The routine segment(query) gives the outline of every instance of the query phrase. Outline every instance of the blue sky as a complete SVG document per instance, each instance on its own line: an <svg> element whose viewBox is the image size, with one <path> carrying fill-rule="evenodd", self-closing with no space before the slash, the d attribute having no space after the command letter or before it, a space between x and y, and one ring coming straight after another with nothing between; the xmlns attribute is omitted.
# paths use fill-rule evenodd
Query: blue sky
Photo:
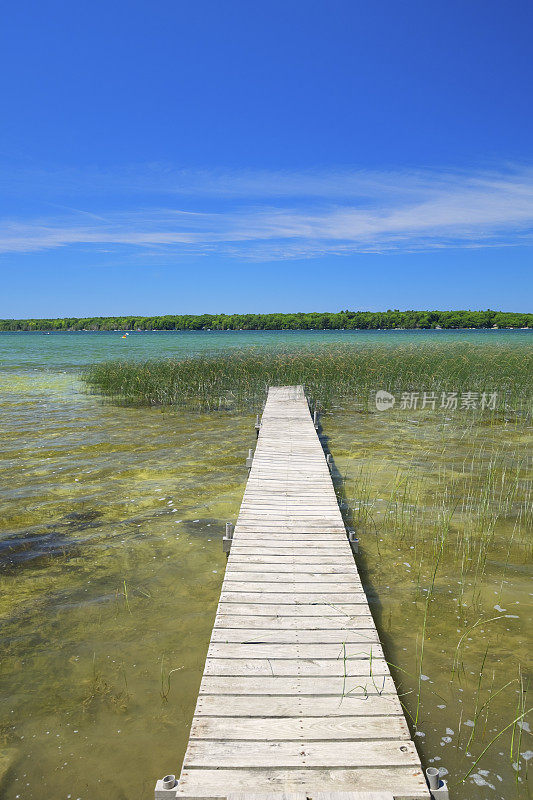
<svg viewBox="0 0 533 800"><path fill-rule="evenodd" d="M532 3L450 0L388 2L272 0L262 3L240 0L74 2L22 2L5 7L0 35L0 225L1 317L357 309L416 308L487 308L530 310L533 210Z"/></svg>

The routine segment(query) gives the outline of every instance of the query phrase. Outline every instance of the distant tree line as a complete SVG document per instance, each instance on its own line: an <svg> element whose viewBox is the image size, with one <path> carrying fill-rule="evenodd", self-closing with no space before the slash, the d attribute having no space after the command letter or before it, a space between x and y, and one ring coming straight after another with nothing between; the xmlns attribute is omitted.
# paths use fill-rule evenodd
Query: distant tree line
<svg viewBox="0 0 533 800"><path fill-rule="evenodd" d="M188 315L95 317L50 319L0 319L0 331L113 331L179 330L184 331L215 330L339 330L413 329L508 328L533 328L533 314L495 311L409 311L389 310L385 312L359 312L347 310L333 313L216 314Z"/></svg>

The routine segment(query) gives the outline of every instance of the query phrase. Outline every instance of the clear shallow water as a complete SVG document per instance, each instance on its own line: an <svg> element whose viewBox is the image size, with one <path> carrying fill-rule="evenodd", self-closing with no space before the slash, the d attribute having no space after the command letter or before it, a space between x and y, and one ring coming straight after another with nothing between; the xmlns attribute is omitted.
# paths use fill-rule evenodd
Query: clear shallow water
<svg viewBox="0 0 533 800"><path fill-rule="evenodd" d="M446 337L455 340L531 342L531 332L143 333L121 339L119 334L0 334L0 450L2 519L0 523L0 622L2 629L0 680L0 796L7 798L78 798L100 800L151 797L155 777L180 768L225 564L221 549L222 525L237 514L245 482L244 454L253 443L254 408L248 414L202 415L111 407L84 393L76 375L81 365L118 356L137 358L207 352L253 344L273 348L327 341L396 343ZM324 431L341 472L362 540L361 562L391 663L398 664L408 713L415 715L424 603L435 562L436 527L445 485L454 484L446 506L456 508L439 568L425 636L418 743L426 761L440 757L457 782L494 735L517 715L516 684L499 693L481 713L480 706L527 664L527 618L529 549L524 511L529 431L503 423L477 427L431 415L363 415L337 408L324 419ZM522 731L521 756L510 757L510 729L498 739L469 779L452 790L454 798L528 798L524 767L532 739ZM507 506L484 488L489 471L498 485L511 485L505 476L519 465L519 477ZM503 618L476 626L460 646L460 671L450 680L457 642L478 619ZM483 570L476 567L480 542L492 525L495 533L482 551L488 554ZM400 497L394 489L399 470L410 489ZM477 712L475 738L465 750ZM480 484L465 477L465 463ZM486 648L481 689L476 688ZM522 765L517 782L513 759ZM498 507L498 520L493 526L491 511Z"/></svg>
<svg viewBox="0 0 533 800"><path fill-rule="evenodd" d="M363 416L337 408L324 423L339 472L344 476L344 492L350 506L349 519L361 537L361 553L358 562L389 662L398 667L392 670L424 764L447 768L452 798L528 798L527 763L531 757L530 715L524 721L526 727L504 730L531 702L521 690L527 685L531 661L531 554L531 437L520 426L480 423L429 412L415 414L398 412ZM463 782L470 769L495 737L494 743Z"/></svg>
<svg viewBox="0 0 533 800"><path fill-rule="evenodd" d="M3 385L1 460L3 517L0 538L0 618L2 625L0 767L12 766L2 785L6 798L77 797L87 798L130 797L124 786L135 786L136 796L149 798L154 777L176 765L185 746L187 725L193 710L224 567L221 540L224 521L235 517L245 476L242 453L253 440L253 421L235 415L230 422L217 416L186 418L176 415L114 409L82 395L72 377L42 374L27 382L10 374Z"/></svg>

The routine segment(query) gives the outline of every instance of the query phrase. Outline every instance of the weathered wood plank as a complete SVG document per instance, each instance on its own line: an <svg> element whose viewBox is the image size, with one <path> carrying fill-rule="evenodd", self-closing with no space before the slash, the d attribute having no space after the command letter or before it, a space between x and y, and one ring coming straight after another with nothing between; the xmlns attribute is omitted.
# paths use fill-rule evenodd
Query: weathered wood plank
<svg viewBox="0 0 533 800"><path fill-rule="evenodd" d="M289 659L343 659L380 659L384 658L381 646L375 642L371 643L317 644L297 644L293 642L289 644L257 643L243 644L233 643L216 643L212 642L209 647L208 657L217 658L249 659L264 658Z"/></svg>
<svg viewBox="0 0 533 800"><path fill-rule="evenodd" d="M324 553L336 554L338 552L345 554L345 537L336 541L320 540L315 542L307 541L300 544L294 541L287 540L277 541L270 541L270 537L266 538L262 537L256 537L252 540L250 539L244 540L240 536L233 548L234 555L240 554L246 557L250 555L292 554L305 555L311 551L317 554Z"/></svg>
<svg viewBox="0 0 533 800"><path fill-rule="evenodd" d="M333 583L329 580L315 581L311 583L291 582L287 579L283 581L260 581L255 575L251 580L242 580L242 575L239 576L240 580L236 580L234 576L227 576L223 583L223 592L251 592L268 594L290 593L297 598L299 594L308 595L315 592L323 596L338 593L343 593L356 595L363 591L361 582L354 578L346 577Z"/></svg>
<svg viewBox="0 0 533 800"><path fill-rule="evenodd" d="M316 677L274 677L270 676L260 677L252 677L248 676L240 677L238 681L228 681L226 677L204 675L200 688L200 694L230 695L237 694L241 695L252 694L282 696L297 695L328 695L336 697L340 701L347 693L360 695L387 694L395 693L394 683L390 677L384 676L349 677L345 679L340 676Z"/></svg>
<svg viewBox="0 0 533 800"><path fill-rule="evenodd" d="M187 752L187 762L189 767L209 767L216 764L222 767L384 767L392 766L405 767L416 766L419 762L414 744L409 740L369 740L359 741L356 747L340 747L335 742L309 741L302 742L284 741L208 741L191 738Z"/></svg>
<svg viewBox="0 0 533 800"><path fill-rule="evenodd" d="M317 631L323 629L328 631L333 623L338 629L344 629L346 633L354 626L354 620L366 620L366 627L372 627L373 623L370 611L367 607L364 612L357 616L347 616L337 615L333 617L325 616L262 616L244 615L216 614L214 629L253 629L257 632L265 630Z"/></svg>
<svg viewBox="0 0 533 800"><path fill-rule="evenodd" d="M266 604L306 606L320 604L329 606L333 604L345 604L351 602L362 604L366 603L366 595L362 591L327 593L322 592L310 593L296 593L288 589L285 593L242 591L223 591L221 595L221 602L225 604L237 604L241 603L252 604Z"/></svg>
<svg viewBox="0 0 533 800"><path fill-rule="evenodd" d="M271 549L275 547L280 549L298 547L298 548L307 547L317 548L320 550L328 550L331 546L332 550L343 549L346 543L346 533L269 533L268 537L240 529L238 539L234 546L244 550L257 547L267 547Z"/></svg>
<svg viewBox="0 0 533 800"><path fill-rule="evenodd" d="M226 800L308 800L307 793L295 792L284 792L280 793L276 792L260 793L261 794L246 792L233 792L227 796Z"/></svg>
<svg viewBox="0 0 533 800"><path fill-rule="evenodd" d="M324 536L334 535L343 536L346 540L346 530L344 526L340 524L327 527L321 524L308 522L304 524L300 522L296 523L279 523L259 522L254 523L250 522L242 523L237 523L236 529L240 537L241 532L253 534L267 539L274 533L281 534L288 536L303 534L309 535Z"/></svg>
<svg viewBox="0 0 533 800"><path fill-rule="evenodd" d="M241 562L232 562L231 567L231 575L236 575L241 572L263 574L272 573L276 575L283 573L290 573L294 580L298 580L298 575L305 575L307 581L313 580L314 576L325 575L329 576L345 574L352 577L354 566L347 561L344 565L331 564L322 564L319 560L313 564L306 563L300 564L294 562L288 563L251 563L247 561Z"/></svg>
<svg viewBox="0 0 533 800"><path fill-rule="evenodd" d="M322 792L314 793L308 800L394 800L394 795L390 792L372 792L374 791L367 792L365 791L361 792L357 791L349 792L331 792Z"/></svg>
<svg viewBox="0 0 533 800"><path fill-rule="evenodd" d="M327 585L331 586L333 581L336 589L340 591L346 586L361 585L357 577L351 572L346 572L331 574L327 572L319 573L314 571L306 572L290 572L282 570L278 573L273 570L263 571L257 569L248 572L245 570L233 571L224 580L228 582L240 582L249 581L271 585L275 583L282 584L292 583L298 592L300 584L304 584L318 586Z"/></svg>
<svg viewBox="0 0 533 800"><path fill-rule="evenodd" d="M394 800L394 797L391 792L372 792L361 792L357 791L351 792L331 792L322 792L314 793L310 800Z"/></svg>
<svg viewBox="0 0 533 800"><path fill-rule="evenodd" d="M217 627L213 628L211 642L262 643L270 642L280 644L286 643L319 644L335 643L341 646L345 643L378 643L379 639L375 627L369 618L361 618L368 627L364 628L359 624L356 630L337 627L320 629L281 629L277 626L274 630L251 628L227 628Z"/></svg>
<svg viewBox="0 0 533 800"><path fill-rule="evenodd" d="M214 740L277 741L324 741L328 740L349 741L388 739L401 740L411 738L404 717L377 716L373 717L310 717L276 718L253 717L245 718L237 717L196 717L191 728L191 738Z"/></svg>
<svg viewBox="0 0 533 800"><path fill-rule="evenodd" d="M367 617L370 613L368 606L365 602L355 603L332 603L319 599L309 602L271 604L273 603L228 602L223 598L219 604L217 617L225 615L268 616L283 617L287 616L306 617L320 616L349 618L363 615Z"/></svg>
<svg viewBox="0 0 533 800"><path fill-rule="evenodd" d="M292 568L299 567L304 571L307 566L312 570L317 566L324 567L335 566L346 569L348 573L354 566L350 562L347 554L322 556L309 553L289 553L281 555L268 554L262 555L242 555L236 552L231 565L233 570L240 565L253 567L256 563L263 567L269 565L277 566L281 567L285 565Z"/></svg>
<svg viewBox="0 0 533 800"><path fill-rule="evenodd" d="M368 659L346 659L342 658L331 659L305 658L291 659L277 659L273 656L264 658L216 658L208 657L203 675L239 677L248 675L259 676L287 676L291 677L302 676L310 676L314 677L325 676L351 677L355 676L366 677L389 675L388 666L384 660L376 658Z"/></svg>
<svg viewBox="0 0 533 800"><path fill-rule="evenodd" d="M257 695L232 695L229 703L227 696L211 695L199 695L195 716L232 717L281 717L285 718L300 717L310 718L319 717L344 717L358 716L369 718L374 716L403 717L403 712L396 694L364 696L352 694L340 698L336 696L279 696Z"/></svg>
<svg viewBox="0 0 533 800"><path fill-rule="evenodd" d="M288 566L292 568L295 566L303 568L307 566L312 569L316 566L327 566L334 565L339 567L343 567L347 570L353 570L353 558L350 562L350 557L347 553L327 555L322 556L319 554L302 552L302 553L275 554L274 552L260 555L244 554L236 552L232 560L232 567L233 571L240 563L246 566L261 565Z"/></svg>
<svg viewBox="0 0 533 800"><path fill-rule="evenodd" d="M370 791L378 786L393 793L394 800L430 800L427 786L420 770L412 767L335 768L319 769L298 768L294 769L272 767L264 768L242 769L221 768L215 769L190 769L186 766L182 773L177 797L198 798L202 800L225 800L227 793L219 794L222 787L247 793L252 786L254 792L293 791L304 790L307 797L313 800L319 790Z"/></svg>

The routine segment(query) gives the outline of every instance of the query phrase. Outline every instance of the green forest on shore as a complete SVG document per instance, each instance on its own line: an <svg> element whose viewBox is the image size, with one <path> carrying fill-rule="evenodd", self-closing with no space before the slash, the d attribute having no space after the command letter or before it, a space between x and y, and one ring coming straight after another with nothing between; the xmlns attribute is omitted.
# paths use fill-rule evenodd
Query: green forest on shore
<svg viewBox="0 0 533 800"><path fill-rule="evenodd" d="M44 319L0 319L0 332L27 331L110 331L115 330L144 331L246 330L289 330L414 329L511 328L533 328L533 314L487 310L483 311L409 311L389 310L384 312L346 311L335 312L240 314L167 315L161 316L127 316Z"/></svg>

